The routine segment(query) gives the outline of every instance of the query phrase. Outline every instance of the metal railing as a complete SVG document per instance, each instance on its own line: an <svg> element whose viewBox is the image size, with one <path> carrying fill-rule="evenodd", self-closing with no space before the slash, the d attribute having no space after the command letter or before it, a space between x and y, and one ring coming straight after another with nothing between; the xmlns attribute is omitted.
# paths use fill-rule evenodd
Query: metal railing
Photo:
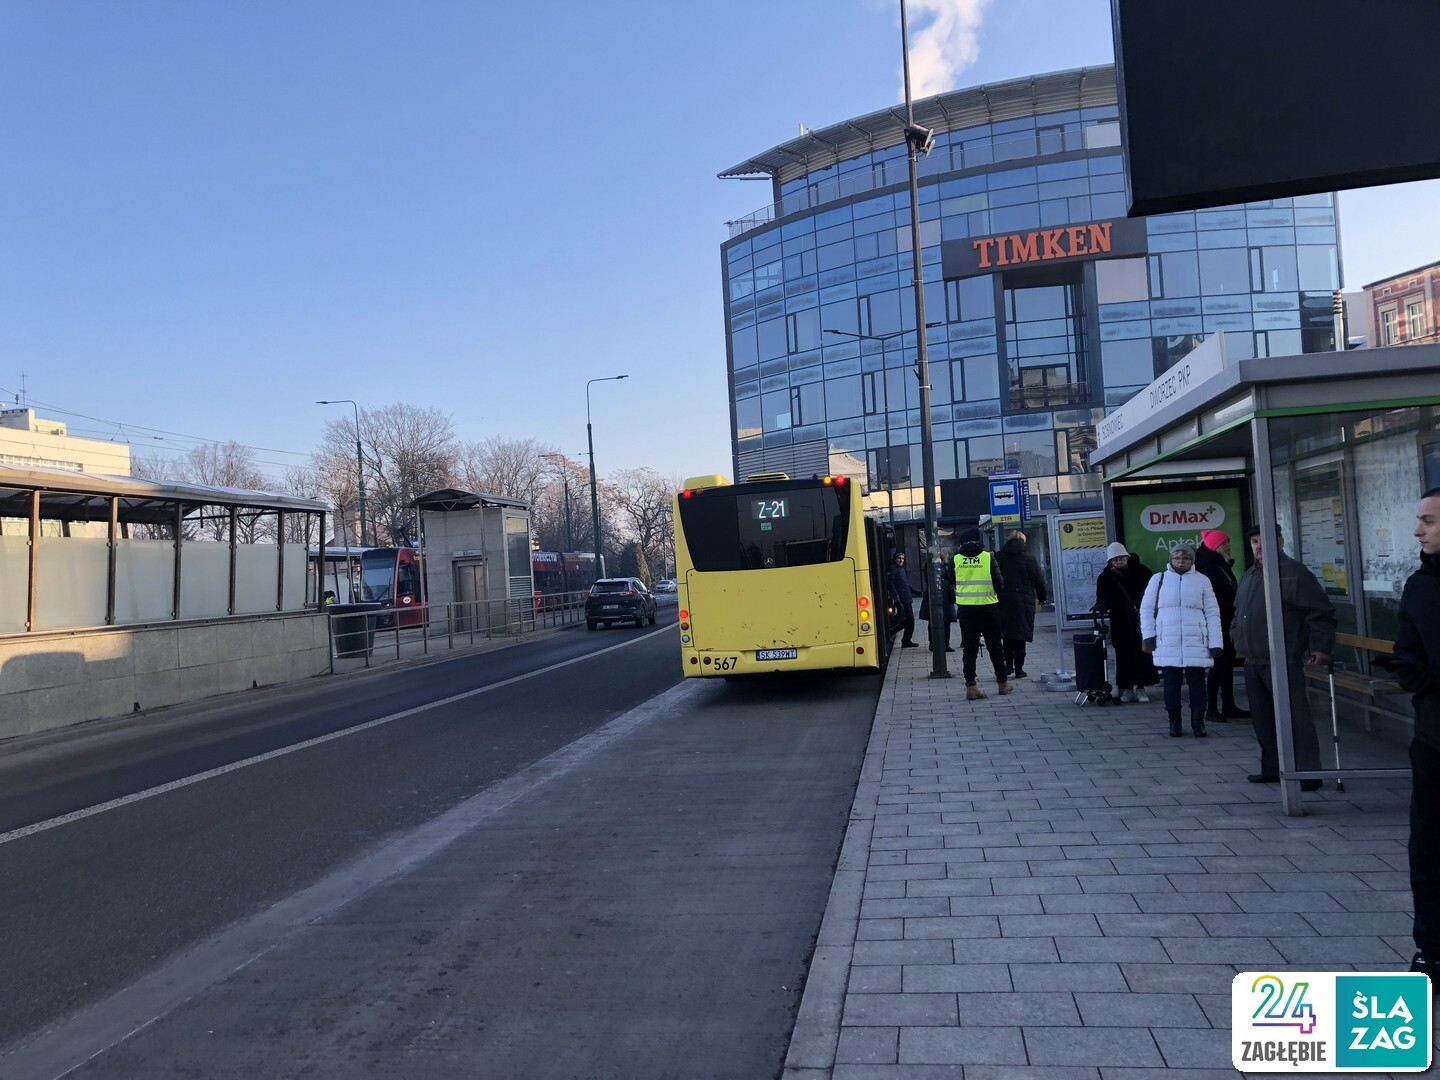
<svg viewBox="0 0 1440 1080"><path fill-rule="evenodd" d="M362 660L367 668L375 658L400 659L408 655L428 655L432 645L452 650L499 638L516 638L526 634L584 622L584 592L553 595L422 605L398 609L341 604L340 610L327 610L332 672L337 660Z"/></svg>

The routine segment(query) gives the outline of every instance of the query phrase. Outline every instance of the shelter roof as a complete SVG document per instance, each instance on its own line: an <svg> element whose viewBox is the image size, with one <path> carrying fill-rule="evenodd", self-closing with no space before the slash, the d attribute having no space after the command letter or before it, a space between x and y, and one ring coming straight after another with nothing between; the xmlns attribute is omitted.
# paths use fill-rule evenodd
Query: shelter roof
<svg viewBox="0 0 1440 1080"><path fill-rule="evenodd" d="M529 510L532 505L526 501L503 496L469 492L460 489L446 488L430 492L418 497L410 505L418 509L439 512L448 512L472 509L483 506L494 507L504 507Z"/></svg>
<svg viewBox="0 0 1440 1080"><path fill-rule="evenodd" d="M47 519L95 521L109 520L108 499L118 498L118 516L122 522L155 524L173 522L177 503L185 516L201 508L214 506L290 512L329 512L327 503L296 495L178 481L98 474L37 466L0 464L0 517L29 517L32 492L40 492L42 517Z"/></svg>

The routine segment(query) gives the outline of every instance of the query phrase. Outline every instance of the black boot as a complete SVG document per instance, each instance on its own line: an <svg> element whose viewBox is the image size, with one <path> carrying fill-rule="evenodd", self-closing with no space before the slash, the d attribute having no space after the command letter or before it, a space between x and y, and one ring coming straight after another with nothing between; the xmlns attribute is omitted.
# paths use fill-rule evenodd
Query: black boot
<svg viewBox="0 0 1440 1080"><path fill-rule="evenodd" d="M1181 714L1178 710L1168 712L1169 722L1169 732L1170 736L1176 738L1183 737Z"/></svg>
<svg viewBox="0 0 1440 1080"><path fill-rule="evenodd" d="M1224 723L1228 722L1227 710L1220 707L1218 693L1210 697L1208 705L1207 717L1218 723Z"/></svg>
<svg viewBox="0 0 1440 1080"><path fill-rule="evenodd" d="M1206 713L1202 710L1192 710L1191 715L1191 726L1193 735L1198 738L1203 738L1207 737L1208 733L1205 726Z"/></svg>

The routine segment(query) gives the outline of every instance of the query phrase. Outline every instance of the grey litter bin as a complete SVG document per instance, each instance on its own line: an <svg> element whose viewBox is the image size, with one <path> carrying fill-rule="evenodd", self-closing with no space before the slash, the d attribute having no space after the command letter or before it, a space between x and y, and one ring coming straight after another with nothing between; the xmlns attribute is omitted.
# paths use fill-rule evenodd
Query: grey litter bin
<svg viewBox="0 0 1440 1080"><path fill-rule="evenodd" d="M378 603L355 603L351 604L334 604L323 608L330 619L330 628L335 657L340 658L356 658L368 656L373 650L376 617L375 613L383 606Z"/></svg>

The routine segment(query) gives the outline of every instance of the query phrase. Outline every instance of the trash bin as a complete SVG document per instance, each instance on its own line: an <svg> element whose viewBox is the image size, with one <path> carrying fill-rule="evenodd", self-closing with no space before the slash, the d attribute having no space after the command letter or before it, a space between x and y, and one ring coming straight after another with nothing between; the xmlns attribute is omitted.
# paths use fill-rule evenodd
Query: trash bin
<svg viewBox="0 0 1440 1080"><path fill-rule="evenodd" d="M330 631L335 658L357 658L369 656L373 649L376 617L374 613L380 610L382 604L373 603L332 604L324 608L330 619Z"/></svg>

